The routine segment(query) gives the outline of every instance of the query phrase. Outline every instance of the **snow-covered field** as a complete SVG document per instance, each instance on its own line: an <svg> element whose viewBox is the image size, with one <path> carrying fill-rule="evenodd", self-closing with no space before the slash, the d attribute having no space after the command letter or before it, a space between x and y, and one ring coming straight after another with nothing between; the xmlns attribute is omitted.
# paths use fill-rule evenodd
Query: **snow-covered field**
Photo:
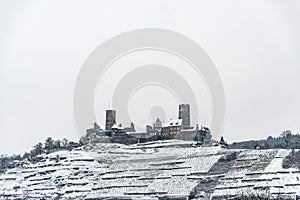
<svg viewBox="0 0 300 200"><path fill-rule="evenodd" d="M285 193L293 196L300 195L300 171L296 169L282 169L281 164L283 159L290 152L286 150L228 150L217 147L192 147L192 142L169 140L127 146L120 144L98 144L71 151L62 151L44 155L42 161L36 164L30 164L24 168L11 169L0 175L0 199L39 199L43 198L48 199L92 199L110 197L119 197L133 199L144 198L156 199L162 197L186 199L194 188L199 186L200 181L210 177L218 177L217 181L207 196L218 197L229 194L236 194L245 189L260 190L268 187L271 193ZM222 157L235 152L239 153L233 165L219 173L212 173L212 167L216 168Z"/></svg>

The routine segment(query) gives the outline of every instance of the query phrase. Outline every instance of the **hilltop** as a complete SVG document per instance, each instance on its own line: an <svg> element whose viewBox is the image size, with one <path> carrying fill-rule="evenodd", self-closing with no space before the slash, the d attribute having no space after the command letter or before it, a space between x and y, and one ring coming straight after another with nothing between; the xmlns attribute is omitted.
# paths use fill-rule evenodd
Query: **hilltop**
<svg viewBox="0 0 300 200"><path fill-rule="evenodd" d="M75 199L104 199L108 198L119 199L168 199L222 199L230 197L236 197L246 193L252 195L267 195L275 197L279 195L284 198L295 197L300 197L300 170L291 166L283 168L282 163L292 151L287 149L270 149L266 150L252 149L225 149L218 147L193 147L193 141L165 140L139 144L127 145L112 143L89 144L66 150L62 150L50 153L44 153L40 155L41 159L35 163L27 162L23 166L10 169L0 175L0 199Z"/></svg>

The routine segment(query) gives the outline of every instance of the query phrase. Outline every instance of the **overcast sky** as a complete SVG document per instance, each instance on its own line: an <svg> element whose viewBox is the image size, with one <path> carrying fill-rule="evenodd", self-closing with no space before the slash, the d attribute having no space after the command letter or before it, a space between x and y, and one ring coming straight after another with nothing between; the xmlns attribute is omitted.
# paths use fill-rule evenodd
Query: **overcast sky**
<svg viewBox="0 0 300 200"><path fill-rule="evenodd" d="M0 153L21 153L29 150L33 145L49 136L59 139L66 138L78 141L79 136L76 131L73 114L73 97L74 85L80 68L91 52L103 42L117 34L140 28L159 28L172 30L187 36L199 44L211 58L219 72L224 84L226 99L226 118L222 134L228 142L266 137L270 135L277 136L287 128L297 133L300 129L300 21L300 1L295 0L283 1L279 0L265 1L260 0L238 1L190 1L162 0L142 1L138 0L120 1L29 1L1 0L0 5ZM203 115L199 117L200 124L209 124L211 116L210 104L208 103L201 106ZM104 111L100 109L96 111L98 121L103 128ZM142 115L143 111L132 108L131 115ZM167 117L176 117L176 106ZM97 91L96 100L102 91ZM134 101L139 102L138 93ZM94 107L99 109L101 104Z"/></svg>

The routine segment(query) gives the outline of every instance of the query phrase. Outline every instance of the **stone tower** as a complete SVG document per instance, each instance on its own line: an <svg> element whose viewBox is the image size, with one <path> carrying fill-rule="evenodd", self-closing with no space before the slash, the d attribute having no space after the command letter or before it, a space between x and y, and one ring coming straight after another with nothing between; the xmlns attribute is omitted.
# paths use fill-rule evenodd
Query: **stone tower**
<svg viewBox="0 0 300 200"><path fill-rule="evenodd" d="M190 128L190 105L188 104L180 104L179 107L179 112L178 119L182 119L182 124L184 129L186 128Z"/></svg>
<svg viewBox="0 0 300 200"><path fill-rule="evenodd" d="M160 133L161 132L162 124L162 123L158 117L155 122L153 124L153 129L155 133Z"/></svg>
<svg viewBox="0 0 300 200"><path fill-rule="evenodd" d="M106 122L105 129L107 130L111 130L111 128L116 122L116 111L114 110L106 110Z"/></svg>

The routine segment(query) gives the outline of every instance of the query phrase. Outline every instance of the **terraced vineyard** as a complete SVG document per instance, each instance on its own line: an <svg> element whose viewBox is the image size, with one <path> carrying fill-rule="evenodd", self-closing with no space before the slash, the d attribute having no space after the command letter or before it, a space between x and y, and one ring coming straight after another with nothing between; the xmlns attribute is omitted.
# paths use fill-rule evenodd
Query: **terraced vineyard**
<svg viewBox="0 0 300 200"><path fill-rule="evenodd" d="M210 199L221 199L238 195L243 191L252 191L263 192L267 189L272 194L284 197L300 197L300 171L296 169L283 169L281 165L283 158L288 154L288 150L229 150L218 147L192 147L192 142L170 140L128 146L117 144L102 144L92 145L70 151L62 151L44 155L42 161L36 164L29 164L25 167L12 169L0 175L0 199L14 199L18 198L25 199L104 199L108 198L119 199Z"/></svg>

